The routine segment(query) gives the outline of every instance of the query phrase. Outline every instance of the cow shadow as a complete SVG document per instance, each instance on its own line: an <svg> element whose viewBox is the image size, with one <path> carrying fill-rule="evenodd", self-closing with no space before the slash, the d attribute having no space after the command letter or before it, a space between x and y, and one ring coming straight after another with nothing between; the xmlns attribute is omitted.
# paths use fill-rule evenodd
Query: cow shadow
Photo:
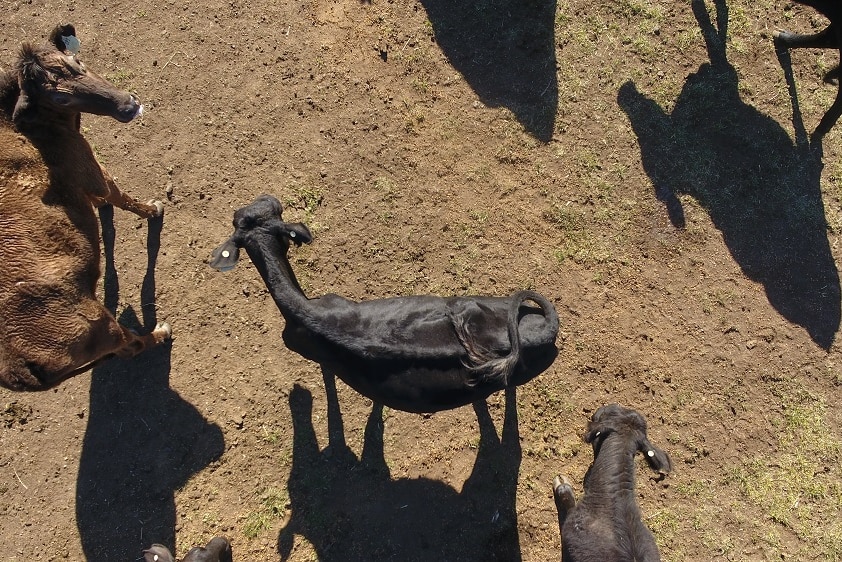
<svg viewBox="0 0 842 562"><path fill-rule="evenodd" d="M108 562L139 559L142 550L155 542L174 548L176 515L174 493L193 475L221 456L224 450L224 439L219 427L210 423L191 405L169 388L170 358L171 346L165 343L129 359L113 358L93 369L90 392L90 411L81 454L76 493L76 516L83 549L88 562ZM162 218L149 220L148 262L141 293L143 325L150 328L156 324L154 269L160 243ZM113 209L108 206L99 209L106 260L104 305L113 312L117 309L119 288L113 260L114 240ZM133 310L128 308L119 319L120 323L137 330L143 329Z"/></svg>
<svg viewBox="0 0 842 562"><path fill-rule="evenodd" d="M302 535L313 545L321 562L361 560L372 561L422 561L436 560L521 561L515 501L521 456L514 387L505 391L505 418L499 439L485 401L474 403L480 429L480 440L473 470L460 492L440 481L424 478L392 478L384 457L382 407L375 404L366 424L363 449L359 460L346 444L333 375L325 374L328 405L328 446L320 452L312 420L312 396L309 390L296 384L289 397L294 430L293 461L288 487L292 514L278 537L278 550L282 561L290 558L295 535Z"/></svg>
<svg viewBox="0 0 842 562"><path fill-rule="evenodd" d="M554 32L556 0L421 0L433 29L436 41L452 65L465 79L486 106L508 108L531 135L545 143L552 138L558 101Z"/></svg>
<svg viewBox="0 0 842 562"><path fill-rule="evenodd" d="M795 141L776 121L740 100L737 71L726 59L728 8L725 0L715 0L716 27L701 0L693 0L692 9L704 36L710 60L688 77L671 114L667 114L655 101L640 93L631 81L619 88L618 103L627 115L638 138L644 168L653 183L656 197L663 202L672 223L682 229L685 225L684 209L678 194L690 195L708 212L715 227L721 231L725 244L745 275L763 286L770 304L788 320L803 327L817 345L829 350L840 324L840 281L828 240L820 183L822 165L820 144L811 146L798 111L790 69L787 78L793 100Z"/></svg>

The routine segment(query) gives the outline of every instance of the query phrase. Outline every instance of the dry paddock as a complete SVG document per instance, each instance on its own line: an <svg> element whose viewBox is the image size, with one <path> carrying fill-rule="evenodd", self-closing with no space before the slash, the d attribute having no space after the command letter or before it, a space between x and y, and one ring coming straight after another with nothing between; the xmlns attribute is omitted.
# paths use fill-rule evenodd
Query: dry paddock
<svg viewBox="0 0 842 562"><path fill-rule="evenodd" d="M167 209L159 236L134 216L115 212L114 268L101 290L126 324L157 317L173 324L173 344L129 361L113 361L43 394L0 394L0 560L137 560L143 547L161 541L180 553L221 533L232 539L236 560L354 560L556 560L560 537L551 496L552 477L564 471L578 490L592 455L580 436L592 411L609 401L635 408L648 417L650 438L672 456L676 470L659 482L638 462L638 500L666 560L838 560L842 555L840 451L840 209L842 125L811 149L804 141L837 92L821 76L839 60L834 52L798 51L778 59L769 36L773 29L818 30L825 22L811 10L780 0L717 0L694 12L688 0L487 0L460 3L435 0L224 0L100 1L2 0L0 67L9 69L21 41L42 41L57 22L71 21L78 30L85 64L143 99L144 119L126 125L89 115L81 123L97 154L125 191L141 199L163 198ZM291 261L307 294L337 293L356 300L404 294L503 294L529 287L549 296L561 314L560 354L554 365L511 397L492 395L487 405L424 416L388 410L366 431L372 404L339 382L329 417L327 388L318 366L286 350L280 338L283 321L248 259L225 275L207 267L210 252L229 235L232 211L265 191L285 202L287 220L305 221L314 233L313 245L291 250ZM151 262L155 296L142 289Z"/></svg>

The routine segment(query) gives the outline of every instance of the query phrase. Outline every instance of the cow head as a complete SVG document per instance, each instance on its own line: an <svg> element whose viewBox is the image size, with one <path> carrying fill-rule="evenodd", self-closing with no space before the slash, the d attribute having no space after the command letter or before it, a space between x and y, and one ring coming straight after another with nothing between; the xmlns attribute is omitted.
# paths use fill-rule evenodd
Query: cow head
<svg viewBox="0 0 842 562"><path fill-rule="evenodd" d="M21 47L16 69L20 93L13 115L14 122L19 125L35 118L43 119L45 115L64 116L77 121L81 112L110 116L121 122L127 122L142 114L142 106L135 96L118 88L86 68L77 55L80 44L73 26L68 24L57 27L52 31L48 45L37 47L27 43Z"/></svg>
<svg viewBox="0 0 842 562"><path fill-rule="evenodd" d="M594 413L584 436L585 442L592 444L594 451L594 458L598 455L605 440L613 434L620 434L632 446L643 455L652 470L662 474L667 474L671 469L671 462L667 453L652 444L647 438L647 425L643 416L636 411L616 404L610 404L601 407Z"/></svg>
<svg viewBox="0 0 842 562"><path fill-rule="evenodd" d="M285 261L286 252L291 242L298 246L312 242L312 236L308 228L303 223L289 223L282 220L282 206L278 199L270 195L261 195L251 204L236 211L234 215L233 223L235 230L233 235L221 245L213 251L210 265L221 271L228 271L235 266L239 258L239 248L244 246L246 240L250 237L260 233L269 234L280 246L280 257Z"/></svg>

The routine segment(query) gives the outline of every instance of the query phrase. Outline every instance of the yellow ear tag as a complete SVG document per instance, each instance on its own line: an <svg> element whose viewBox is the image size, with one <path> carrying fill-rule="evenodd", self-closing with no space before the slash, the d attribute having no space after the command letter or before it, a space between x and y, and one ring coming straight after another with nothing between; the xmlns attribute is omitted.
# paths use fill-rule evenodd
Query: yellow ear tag
<svg viewBox="0 0 842 562"><path fill-rule="evenodd" d="M74 54L78 54L80 47L80 41L74 34L69 36L62 36L62 40L66 48L66 50Z"/></svg>

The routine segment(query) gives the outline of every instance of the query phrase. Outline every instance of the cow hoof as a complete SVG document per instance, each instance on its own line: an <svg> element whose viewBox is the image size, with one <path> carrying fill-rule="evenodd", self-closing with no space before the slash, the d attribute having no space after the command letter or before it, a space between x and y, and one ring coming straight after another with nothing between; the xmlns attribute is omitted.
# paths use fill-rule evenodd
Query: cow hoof
<svg viewBox="0 0 842 562"><path fill-rule="evenodd" d="M556 494L560 493L562 488L565 486L572 489L572 485L566 477L562 475L563 476L555 476L553 484L553 488Z"/></svg>
<svg viewBox="0 0 842 562"><path fill-rule="evenodd" d="M166 322L158 323L152 333L161 341L171 339L172 335L172 331L171 326Z"/></svg>
<svg viewBox="0 0 842 562"><path fill-rule="evenodd" d="M556 501L566 505L570 504L572 506L575 502L572 485L566 477L562 475L563 476L555 476L553 483L553 490Z"/></svg>
<svg viewBox="0 0 842 562"><path fill-rule="evenodd" d="M155 217L161 217L164 212L164 207L162 202L158 200L151 200L147 203L155 208L155 211L152 216Z"/></svg>
<svg viewBox="0 0 842 562"><path fill-rule="evenodd" d="M553 494L555 503L559 514L560 522L566 519L567 515L576 505L575 497L572 486L568 479L563 476L556 476L553 482Z"/></svg>

